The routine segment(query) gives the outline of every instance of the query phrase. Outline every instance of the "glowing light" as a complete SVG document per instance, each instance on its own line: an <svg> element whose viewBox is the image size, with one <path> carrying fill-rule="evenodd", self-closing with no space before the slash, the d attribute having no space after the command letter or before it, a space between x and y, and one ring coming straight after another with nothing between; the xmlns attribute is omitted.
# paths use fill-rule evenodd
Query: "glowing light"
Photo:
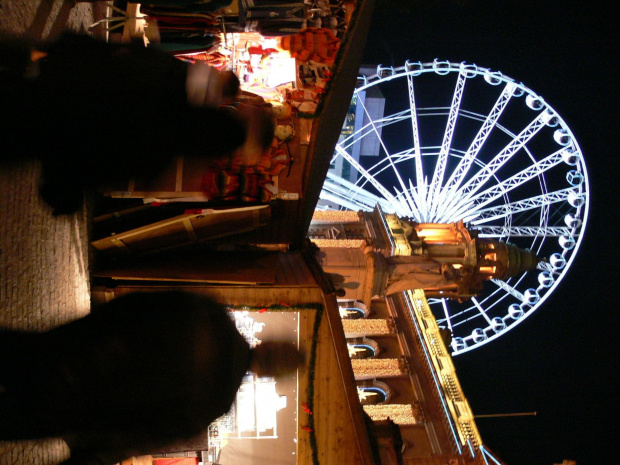
<svg viewBox="0 0 620 465"><path fill-rule="evenodd" d="M312 222L319 223L355 223L360 221L359 215L357 211L350 211L344 210L340 211L330 210L316 210L312 217Z"/></svg>
<svg viewBox="0 0 620 465"><path fill-rule="evenodd" d="M542 109L544 105L544 103L541 98L535 95L531 94L529 94L526 98L526 105L530 108L536 111Z"/></svg>
<svg viewBox="0 0 620 465"><path fill-rule="evenodd" d="M378 392L375 392L363 389L358 387L357 390L358 396L360 400L360 401L364 401L368 399L369 397L378 396Z"/></svg>
<svg viewBox="0 0 620 465"><path fill-rule="evenodd" d="M369 379L387 377L393 377L402 375L403 371L400 365L399 359L352 359L351 362L356 379Z"/></svg>
<svg viewBox="0 0 620 465"><path fill-rule="evenodd" d="M342 321L345 334L349 337L355 337L355 335L376 335L389 334L390 332L387 321L382 319L360 319L354 320L350 319L346 319Z"/></svg>
<svg viewBox="0 0 620 465"><path fill-rule="evenodd" d="M522 307L518 304L511 304L508 310L509 314L512 319L516 320L522 317L524 313L524 311Z"/></svg>
<svg viewBox="0 0 620 465"><path fill-rule="evenodd" d="M499 332L505 329L506 328L506 324L501 317L494 317L492 321L491 327L495 332Z"/></svg>
<svg viewBox="0 0 620 465"><path fill-rule="evenodd" d="M552 274L548 271L544 271L540 273L539 272L538 279L539 282L542 287L547 288L551 286L554 282L554 279Z"/></svg>
<svg viewBox="0 0 620 465"><path fill-rule="evenodd" d="M560 269L564 268L566 264L566 260L562 255L558 253L553 253L550 258L550 262L553 267L554 268L559 270Z"/></svg>
<svg viewBox="0 0 620 465"><path fill-rule="evenodd" d="M339 248L361 248L366 245L366 241L362 239L312 239L312 241L317 247L322 248L338 247Z"/></svg>
<svg viewBox="0 0 620 465"><path fill-rule="evenodd" d="M351 344L347 344L348 352L350 357L354 357L355 355L359 353L366 352L366 347L370 347L368 346L362 347L353 345Z"/></svg>
<svg viewBox="0 0 620 465"><path fill-rule="evenodd" d="M535 289L530 288L525 291L524 296L524 303L528 304L529 305L535 304L540 298L538 291Z"/></svg>
<svg viewBox="0 0 620 465"><path fill-rule="evenodd" d="M384 405L364 405L363 409L373 421L383 421L389 418L395 423L399 425L413 425L419 422L416 419L412 405L406 404L386 404Z"/></svg>

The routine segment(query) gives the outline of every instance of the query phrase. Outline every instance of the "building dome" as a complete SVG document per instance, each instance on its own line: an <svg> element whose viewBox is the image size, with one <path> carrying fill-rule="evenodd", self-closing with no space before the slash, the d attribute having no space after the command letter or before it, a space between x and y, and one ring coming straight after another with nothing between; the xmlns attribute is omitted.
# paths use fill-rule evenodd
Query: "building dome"
<svg viewBox="0 0 620 465"><path fill-rule="evenodd" d="M507 258L506 268L503 276L497 276L501 279L512 277L534 269L541 260L536 254L528 249L522 249L510 243L505 243Z"/></svg>

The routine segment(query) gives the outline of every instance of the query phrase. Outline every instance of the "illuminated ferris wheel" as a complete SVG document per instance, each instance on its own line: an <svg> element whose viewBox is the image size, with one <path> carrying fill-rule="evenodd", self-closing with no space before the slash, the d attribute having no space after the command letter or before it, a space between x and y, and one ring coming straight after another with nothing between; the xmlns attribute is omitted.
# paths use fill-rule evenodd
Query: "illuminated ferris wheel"
<svg viewBox="0 0 620 465"><path fill-rule="evenodd" d="M353 104L331 165L345 167L339 174L330 171L321 192L321 201L329 208L370 211L378 203L384 211L422 223L450 223L462 220L481 237L495 238L526 248L547 259L534 270L505 281L493 280L486 284L484 293L463 303L441 299L428 299L439 325L451 331L453 355L469 351L504 334L538 309L557 286L571 265L582 240L589 209L589 183L581 150L572 132L560 115L534 91L499 72L469 64L435 60L431 63L409 62L398 68L379 66L373 75L360 77L353 98ZM370 97L378 101L378 96L384 99L384 111L378 112ZM375 152L364 157L364 147L375 147Z"/></svg>

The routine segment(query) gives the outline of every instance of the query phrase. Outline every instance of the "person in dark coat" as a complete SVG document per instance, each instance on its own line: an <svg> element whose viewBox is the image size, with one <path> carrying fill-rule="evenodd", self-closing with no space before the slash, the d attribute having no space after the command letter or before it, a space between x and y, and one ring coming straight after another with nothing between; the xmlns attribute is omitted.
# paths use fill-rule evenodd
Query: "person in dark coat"
<svg viewBox="0 0 620 465"><path fill-rule="evenodd" d="M106 465L118 462L128 457L160 452L171 444L186 441L206 430L209 424L229 410L246 371L251 370L261 376L277 376L295 370L301 361L297 348L290 343L265 342L252 349L239 333L225 308L206 297L182 292L131 293L118 298L86 317L44 333L0 331L0 440L17 440L64 436L72 449L68 465L89 464Z"/></svg>
<svg viewBox="0 0 620 465"><path fill-rule="evenodd" d="M18 38L0 38L0 136L8 149L3 158L15 161L28 157L40 159L43 164L41 190L42 198L59 214L74 212L82 205L82 191L100 188L137 176L148 179L156 176L178 156L212 158L228 154L244 144L248 133L259 140L269 139L252 133L255 118L269 118L255 112L244 112L223 104L239 92L239 81L232 72L221 72L204 64L188 64L162 51L139 43L113 44L96 40L88 36L67 32L52 43L32 44Z"/></svg>

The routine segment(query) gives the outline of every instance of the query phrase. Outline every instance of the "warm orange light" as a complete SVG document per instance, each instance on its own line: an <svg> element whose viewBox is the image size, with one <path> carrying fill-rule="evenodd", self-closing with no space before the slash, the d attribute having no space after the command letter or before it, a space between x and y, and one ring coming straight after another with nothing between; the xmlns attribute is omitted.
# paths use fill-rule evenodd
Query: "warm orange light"
<svg viewBox="0 0 620 465"><path fill-rule="evenodd" d="M414 411L413 406L408 404L384 404L382 405L364 405L363 408L373 421L383 421L389 418L395 423L401 425L413 425L417 423Z"/></svg>

